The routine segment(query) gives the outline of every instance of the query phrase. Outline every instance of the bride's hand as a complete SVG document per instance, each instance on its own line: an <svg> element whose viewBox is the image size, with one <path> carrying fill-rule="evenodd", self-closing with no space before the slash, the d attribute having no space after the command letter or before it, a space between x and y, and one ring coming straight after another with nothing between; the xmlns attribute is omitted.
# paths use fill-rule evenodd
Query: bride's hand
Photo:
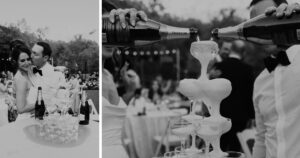
<svg viewBox="0 0 300 158"><path fill-rule="evenodd" d="M7 97L5 97L5 104L6 104L10 107L11 106L11 102L9 98Z"/></svg>

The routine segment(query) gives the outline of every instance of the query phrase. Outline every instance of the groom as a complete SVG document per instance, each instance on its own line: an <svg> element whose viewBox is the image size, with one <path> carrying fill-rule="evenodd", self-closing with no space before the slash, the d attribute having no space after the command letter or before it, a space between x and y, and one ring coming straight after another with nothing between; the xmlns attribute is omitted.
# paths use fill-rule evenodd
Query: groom
<svg viewBox="0 0 300 158"><path fill-rule="evenodd" d="M55 71L54 67L48 63L49 60L51 56L52 52L51 48L49 44L45 42L36 42L32 48L32 52L31 56L33 64L37 67L33 67L33 75L30 75L29 78L35 88L36 87L41 86L42 88L42 92L44 101L46 105L52 105L51 99L54 98L59 89L62 88L62 85L65 85L65 80L64 75L60 73L62 72Z"/></svg>

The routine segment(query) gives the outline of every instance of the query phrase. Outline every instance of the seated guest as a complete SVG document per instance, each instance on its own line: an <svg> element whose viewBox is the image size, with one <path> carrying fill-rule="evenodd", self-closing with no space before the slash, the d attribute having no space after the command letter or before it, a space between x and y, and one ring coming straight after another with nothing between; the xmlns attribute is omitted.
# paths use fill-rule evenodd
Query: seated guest
<svg viewBox="0 0 300 158"><path fill-rule="evenodd" d="M159 104L162 98L163 94L160 86L158 81L157 80L153 80L155 81L152 81L152 84L150 89L148 93L148 96L149 100L155 104Z"/></svg>
<svg viewBox="0 0 300 158"><path fill-rule="evenodd" d="M125 65L121 68L120 73L121 81L121 85L119 85L118 90L119 95L123 97L122 98L127 105L130 102L131 98L135 96L136 90L141 88L141 86L140 79L137 73L132 69L128 69L129 65L129 63L125 62Z"/></svg>

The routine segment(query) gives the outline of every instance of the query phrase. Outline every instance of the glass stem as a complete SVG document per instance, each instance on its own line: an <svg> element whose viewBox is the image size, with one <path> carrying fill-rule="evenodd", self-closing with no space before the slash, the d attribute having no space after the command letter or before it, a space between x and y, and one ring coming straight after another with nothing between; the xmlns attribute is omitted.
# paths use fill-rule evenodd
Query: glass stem
<svg viewBox="0 0 300 158"><path fill-rule="evenodd" d="M194 100L191 100L190 109L190 114L194 114L191 112L193 112L193 108Z"/></svg>
<svg viewBox="0 0 300 158"><path fill-rule="evenodd" d="M209 145L210 145L208 141L206 139L205 142L205 153L206 157L208 157L209 149Z"/></svg>
<svg viewBox="0 0 300 158"><path fill-rule="evenodd" d="M181 140L181 152L183 152L185 148L185 140L183 140L185 139Z"/></svg>
<svg viewBox="0 0 300 158"><path fill-rule="evenodd" d="M195 149L196 147L196 135L194 134L192 134L192 147L190 148Z"/></svg>

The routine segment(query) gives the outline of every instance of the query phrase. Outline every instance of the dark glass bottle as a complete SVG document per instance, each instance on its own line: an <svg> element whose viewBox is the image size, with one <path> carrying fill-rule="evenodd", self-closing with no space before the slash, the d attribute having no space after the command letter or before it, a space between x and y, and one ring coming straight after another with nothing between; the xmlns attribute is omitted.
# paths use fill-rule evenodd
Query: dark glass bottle
<svg viewBox="0 0 300 158"><path fill-rule="evenodd" d="M35 118L40 120L44 120L43 119L46 109L42 95L42 87L38 87L37 102L36 100L35 107Z"/></svg>
<svg viewBox="0 0 300 158"><path fill-rule="evenodd" d="M88 115L90 115L89 104L86 98L86 92L84 91L82 91L81 101L80 110L80 119L79 124L82 125L88 125L89 123L90 116Z"/></svg>
<svg viewBox="0 0 300 158"><path fill-rule="evenodd" d="M236 26L217 29L212 30L212 36L216 39L240 39L249 41L260 44L275 44L281 46L289 46L295 44L300 44L300 14L296 13L289 18L285 17L279 20L275 15L268 16L264 15L260 15L256 17L242 23Z"/></svg>
<svg viewBox="0 0 300 158"><path fill-rule="evenodd" d="M119 21L116 21L113 25L109 20L108 15L103 15L102 20L102 44L105 46L131 47L141 46L155 43L156 42L164 40L181 39L196 39L197 33L198 35L198 30L193 28L182 28L169 26L149 19L147 22L141 21L137 21L135 28L127 23L127 27L123 30Z"/></svg>

